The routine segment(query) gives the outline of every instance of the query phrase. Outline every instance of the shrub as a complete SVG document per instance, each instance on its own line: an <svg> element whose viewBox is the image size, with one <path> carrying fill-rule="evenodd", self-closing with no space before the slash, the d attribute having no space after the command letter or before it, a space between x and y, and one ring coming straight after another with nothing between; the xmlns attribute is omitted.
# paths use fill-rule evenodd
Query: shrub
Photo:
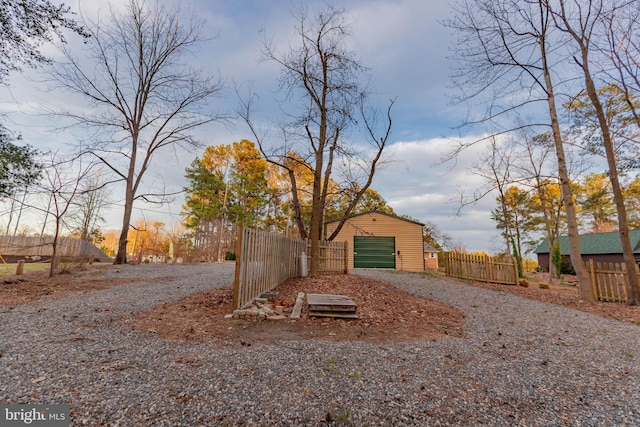
<svg viewBox="0 0 640 427"><path fill-rule="evenodd" d="M569 259L563 258L560 267L560 274L575 275L576 273L574 268Z"/></svg>

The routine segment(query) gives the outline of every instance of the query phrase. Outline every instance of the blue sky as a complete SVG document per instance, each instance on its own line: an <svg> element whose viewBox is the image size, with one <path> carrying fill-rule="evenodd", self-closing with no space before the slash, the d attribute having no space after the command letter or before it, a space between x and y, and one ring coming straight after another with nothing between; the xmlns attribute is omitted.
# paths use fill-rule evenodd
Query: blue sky
<svg viewBox="0 0 640 427"><path fill-rule="evenodd" d="M457 213L460 190L472 191L479 183L468 171L478 156L478 150L465 153L455 163L441 164L440 160L455 138L476 139L479 134L460 134L456 128L464 118L467 107L452 105L450 95L458 93L451 86L449 77L453 64L447 58L450 53L450 30L440 24L450 13L448 2L417 0L347 0L333 2L337 7L347 10L352 19L352 46L363 64L373 71L375 88L382 101L397 97L393 112L393 131L388 152L390 160L377 174L372 185L400 215L405 214L422 221L432 222L468 250L501 251L497 230L489 216L495 205L493 196ZM206 33L217 37L205 44L195 60L213 74L220 74L229 88L217 102L216 109L231 111L238 105L231 86L250 82L263 101L262 108L269 111L269 103L277 89L278 70L274 65L260 61L260 49L264 34L282 43L293 38L294 25L291 10L298 3L289 1L231 0L202 0L182 3L190 6L207 22ZM46 85L40 82L44 68L37 72L31 71L11 76L10 87L2 89L0 112L6 114L10 128L21 133L26 143L45 149L63 148L75 137L67 131L52 132L53 123L39 113L41 106L55 106L62 102L83 102L46 91ZM152 170L145 181L148 186L165 185L168 190L178 191L185 185L184 170L199 153L165 152L160 160L162 167ZM228 125L211 125L198 131L201 139L211 145L252 138L247 128L237 121ZM163 207L135 205L134 216L171 223L180 219L179 213L184 197L179 195L173 204ZM107 14L107 1L81 0L68 5L91 18ZM113 189L113 207L107 214L106 228L118 228L121 221L120 193ZM306 2L311 7L324 2Z"/></svg>

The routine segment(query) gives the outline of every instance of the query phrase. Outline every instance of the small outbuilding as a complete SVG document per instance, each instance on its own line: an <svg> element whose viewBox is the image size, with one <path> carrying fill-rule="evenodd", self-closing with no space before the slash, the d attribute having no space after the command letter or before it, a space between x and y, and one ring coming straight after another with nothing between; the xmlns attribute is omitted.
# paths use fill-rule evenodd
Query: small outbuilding
<svg viewBox="0 0 640 427"><path fill-rule="evenodd" d="M603 262L624 263L622 248L619 231L612 232L583 234L579 236L580 249L583 261L587 264L591 259L595 262ZM550 257L550 250L548 240L544 239L535 250L540 267L546 271L548 269ZM630 230L629 235L636 263L640 263L640 229ZM569 253L569 245L568 236L561 236L559 240L560 254L566 262L570 262Z"/></svg>
<svg viewBox="0 0 640 427"><path fill-rule="evenodd" d="M393 215L375 211L349 216L334 241L348 241L348 268L380 268L410 271L424 271L423 228L424 224ZM338 225L338 221L325 223L325 228L327 235L331 235Z"/></svg>
<svg viewBox="0 0 640 427"><path fill-rule="evenodd" d="M430 244L424 242L424 250L423 248L424 256L424 265L425 269L438 269L438 250Z"/></svg>

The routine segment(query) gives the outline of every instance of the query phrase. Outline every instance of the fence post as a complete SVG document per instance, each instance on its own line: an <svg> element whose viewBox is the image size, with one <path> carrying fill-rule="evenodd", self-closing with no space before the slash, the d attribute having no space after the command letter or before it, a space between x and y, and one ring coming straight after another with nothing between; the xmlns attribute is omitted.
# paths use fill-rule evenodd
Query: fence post
<svg viewBox="0 0 640 427"><path fill-rule="evenodd" d="M239 302L238 297L239 299L240 274L241 268L243 236L243 225L239 223L237 232L238 234L236 244L236 256L235 273L234 280L233 303L233 310L238 309Z"/></svg>
<svg viewBox="0 0 640 427"><path fill-rule="evenodd" d="M16 273L14 274L18 275L22 275L23 274L25 261L23 260L19 260L17 264Z"/></svg>
<svg viewBox="0 0 640 427"><path fill-rule="evenodd" d="M348 245L348 241L345 240L344 243L344 250L343 254L344 260L344 274L348 274L348 262L349 256Z"/></svg>
<svg viewBox="0 0 640 427"><path fill-rule="evenodd" d="M599 287L597 283L597 277L594 264L593 259L589 259L589 267L591 276L592 288L597 302L600 298L600 296Z"/></svg>
<svg viewBox="0 0 640 427"><path fill-rule="evenodd" d="M515 257L511 257L512 259L514 270L514 285L516 285L516 287L519 283L519 275L517 258Z"/></svg>
<svg viewBox="0 0 640 427"><path fill-rule="evenodd" d="M493 265L492 264L492 260L489 256L485 255L483 256L485 267L485 282L490 282L492 278L493 278L491 274Z"/></svg>
<svg viewBox="0 0 640 427"><path fill-rule="evenodd" d="M449 252L444 252L443 257L445 272L445 273L448 277L450 275L449 260Z"/></svg>

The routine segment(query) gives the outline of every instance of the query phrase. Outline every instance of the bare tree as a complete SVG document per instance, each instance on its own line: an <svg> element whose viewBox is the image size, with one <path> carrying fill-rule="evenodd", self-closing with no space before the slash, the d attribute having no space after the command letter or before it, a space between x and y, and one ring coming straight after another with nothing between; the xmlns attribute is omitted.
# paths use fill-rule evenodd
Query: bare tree
<svg viewBox="0 0 640 427"><path fill-rule="evenodd" d="M59 160L54 152L52 153L49 162L44 170L47 182L46 186L44 190L51 196L50 213L54 219L54 230L52 244L52 256L49 274L50 278L56 273L59 259L58 252L58 246L60 234L63 226L65 217L78 193L81 184L92 166L84 167L81 164L74 169L72 160ZM77 172L69 172L75 170Z"/></svg>
<svg viewBox="0 0 640 427"><path fill-rule="evenodd" d="M550 57L562 44L563 40L551 39L551 17L545 0L529 0L524 2L516 0L468 0L456 5L453 19L447 23L459 35L457 57L463 61L463 66L455 79L456 83L469 88L470 92L465 98L487 97L488 111L479 121L494 122L527 105L541 101L545 103L551 123L537 123L550 128L556 151L559 178L566 210L571 261L576 271L581 298L588 301L595 301L590 276L581 257L575 205L567 169L563 138L560 127ZM504 106L499 99L516 100ZM460 147L454 151L454 155L464 148ZM505 131L503 125L497 124Z"/></svg>
<svg viewBox="0 0 640 427"><path fill-rule="evenodd" d="M423 227L423 241L431 245L436 249L440 251L446 250L452 247L453 238L449 234L442 232L438 226L431 221L425 221L425 225Z"/></svg>
<svg viewBox="0 0 640 427"><path fill-rule="evenodd" d="M636 265L631 244L625 204L619 177L618 162L612 134L602 102L594 81L594 74L591 69L594 64L592 57L594 51L593 44L597 36L597 32L602 23L602 17L606 15L606 7L611 6L612 2L599 0L558 0L558 6L552 10L555 24L560 30L570 35L574 42L575 52L574 60L582 72L587 95L593 107L601 133L608 165L608 170L618 218L618 225L624 260L628 272L635 272ZM630 290L630 305L638 305L640 293L638 276L634 274L627 274Z"/></svg>
<svg viewBox="0 0 640 427"><path fill-rule="evenodd" d="M100 172L88 177L83 182L73 203L72 209L69 216L68 222L74 231L82 240L93 243L93 236L99 226L104 220L102 212L110 203L108 190Z"/></svg>
<svg viewBox="0 0 640 427"><path fill-rule="evenodd" d="M159 151L168 148L190 148L199 145L191 133L195 128L223 118L206 110L209 100L221 91L221 82L185 65L187 55L193 53L204 40L200 34L202 21L193 16L185 18L178 7L165 8L156 2L153 7L141 0L131 0L123 13L112 10L107 23L84 23L92 37L87 42L91 63L75 57L69 50L65 50L66 61L54 70L54 79L60 87L85 97L92 107L82 112L69 111L65 114L78 124L94 130L91 141L81 148L104 164L115 175L115 180L124 182L124 213L115 264L125 263L127 238L134 201L139 200L162 202L167 194L141 194L140 185Z"/></svg>
<svg viewBox="0 0 640 427"><path fill-rule="evenodd" d="M604 40L606 41L595 46L603 56L609 59L614 68L603 67L602 71L623 90L625 99L632 117L634 118L636 125L640 127L640 112L634 99L637 99L640 95L640 3L633 1L627 1L608 9L606 13L601 16L603 26Z"/></svg>
<svg viewBox="0 0 640 427"><path fill-rule="evenodd" d="M505 197L508 187L515 183L515 178L512 174L511 170L515 163L515 155L514 144L510 141L503 140L502 144L496 136L489 138L489 148L486 154L482 155L476 164L475 163L470 172L481 178L484 182L480 188L476 189L471 197L467 197L464 193L460 195L460 210L466 206L475 204L490 194L498 193L499 209L504 222L505 254L511 253L511 240L512 236L511 223L508 219L509 217L508 207L506 204Z"/></svg>
<svg viewBox="0 0 640 427"><path fill-rule="evenodd" d="M563 199L558 200L561 203L553 203L553 198L550 197L550 185L557 183L557 174L550 174L547 170L549 161L554 148L553 145L552 137L549 133L532 136L527 132L522 132L518 145L526 151L527 155L525 162L527 163L522 166L523 175L527 177L526 181L532 182L533 188L538 198L543 219L546 238L549 243L550 253L559 240L560 223L561 213L563 209ZM557 270L549 263L550 281L557 276Z"/></svg>
<svg viewBox="0 0 640 427"><path fill-rule="evenodd" d="M346 211L337 231L369 187L380 161L391 130L391 109L393 101L389 103L384 119L377 123L367 103L369 93L363 78L369 72L347 48L349 26L345 12L328 7L313 15L306 9L301 7L296 13L298 42L283 52L278 51L271 43L265 42L263 51L265 58L278 64L282 71L280 83L288 108L283 107L290 120L282 127L284 143L271 151L264 140L256 131L251 120L251 98L243 103L241 114L251 129L265 158L287 171L291 182L295 221L302 236L311 238L311 250L310 275L317 274L319 266L319 240L322 236L324 215L332 176L336 175L338 161L346 166L342 170L350 179L349 186L358 181L358 190ZM297 198L298 180L296 170L306 169L313 175L311 224L308 234L300 212L300 203ZM348 140L347 130L364 127L365 138L371 143L367 150L359 150Z"/></svg>

